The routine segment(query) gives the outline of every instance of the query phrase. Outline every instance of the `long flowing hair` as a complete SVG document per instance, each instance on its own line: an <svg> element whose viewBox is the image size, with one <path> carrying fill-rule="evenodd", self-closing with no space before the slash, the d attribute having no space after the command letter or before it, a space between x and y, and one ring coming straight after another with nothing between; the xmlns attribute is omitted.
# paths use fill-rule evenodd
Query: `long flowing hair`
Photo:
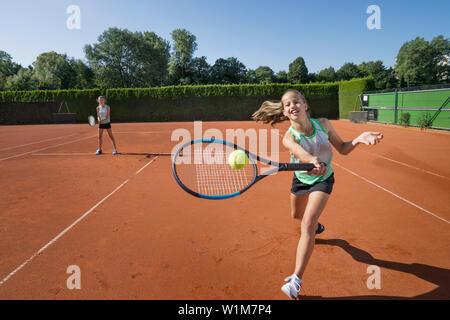
<svg viewBox="0 0 450 320"><path fill-rule="evenodd" d="M289 119L283 114L284 107L282 101L264 101L258 110L254 113L253 113L252 117L256 122L261 121L265 124L269 124L273 127L276 123L283 122ZM283 97L287 93L292 92L297 94L300 96L304 103L307 103L306 97L300 92L294 89L288 89L283 93ZM307 113L309 118L310 115L308 107Z"/></svg>

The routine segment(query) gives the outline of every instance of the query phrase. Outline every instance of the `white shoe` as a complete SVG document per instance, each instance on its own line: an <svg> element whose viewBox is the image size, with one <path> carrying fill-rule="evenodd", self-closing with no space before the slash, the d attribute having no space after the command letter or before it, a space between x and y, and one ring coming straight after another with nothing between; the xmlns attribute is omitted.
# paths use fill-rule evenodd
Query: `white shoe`
<svg viewBox="0 0 450 320"><path fill-rule="evenodd" d="M114 148L113 155L116 155L117 154L117 150L115 149Z"/></svg>
<svg viewBox="0 0 450 320"><path fill-rule="evenodd" d="M294 299L294 300L298 298L298 295L301 289L302 280L295 274L294 274L284 279L287 283L282 286L281 290L288 296L292 299Z"/></svg>
<svg viewBox="0 0 450 320"><path fill-rule="evenodd" d="M102 154L102 150L100 149L98 149L95 154L98 155Z"/></svg>

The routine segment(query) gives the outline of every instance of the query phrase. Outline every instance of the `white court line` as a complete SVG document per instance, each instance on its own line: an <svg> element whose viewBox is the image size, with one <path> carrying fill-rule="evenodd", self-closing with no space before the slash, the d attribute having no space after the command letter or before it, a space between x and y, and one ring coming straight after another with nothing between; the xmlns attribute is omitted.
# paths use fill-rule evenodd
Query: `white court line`
<svg viewBox="0 0 450 320"><path fill-rule="evenodd" d="M156 157L154 158L145 165L140 169L136 172L136 176L138 174L143 170L155 160L159 157Z"/></svg>
<svg viewBox="0 0 450 320"><path fill-rule="evenodd" d="M19 145L11 147L7 147L7 148L0 149L0 151L4 151L18 148L35 144L38 144L44 142L60 139L71 136L75 135L76 134L72 134L64 136L48 139L42 140L30 143Z"/></svg>
<svg viewBox="0 0 450 320"><path fill-rule="evenodd" d="M94 155L96 154L92 152L90 153L33 153L32 156L73 156L90 155Z"/></svg>
<svg viewBox="0 0 450 320"><path fill-rule="evenodd" d="M47 147L31 151L25 153L19 154L4 158L1 158L0 161L2 161L10 159L19 157L25 155L29 154L34 153L52 148L54 148L60 146L65 145L76 142L88 139L90 138L97 137L97 135L93 135L95 136L91 136L63 143Z"/></svg>
<svg viewBox="0 0 450 320"><path fill-rule="evenodd" d="M425 172L426 173L446 179L450 180L450 178L438 174L430 171L413 166L396 160L390 158L377 154L362 150L358 150L358 151L366 153L383 158L384 159L413 169Z"/></svg>
<svg viewBox="0 0 450 320"><path fill-rule="evenodd" d="M46 250L50 246L54 243L67 232L89 215L95 209L130 181L131 178L128 178L113 191L109 194L87 211L70 225L55 237L41 248L23 263L10 273L4 278L0 282L0 286L2 285L14 275L29 263L37 256ZM154 158L136 173L136 175L156 159Z"/></svg>
<svg viewBox="0 0 450 320"><path fill-rule="evenodd" d="M332 163L345 170L353 175L358 177L367 182L375 186L392 195L409 204L425 212L426 213L431 215L449 224L450 224L450 222L449 221L445 219L414 203L404 198L385 188L367 179L335 162Z"/></svg>

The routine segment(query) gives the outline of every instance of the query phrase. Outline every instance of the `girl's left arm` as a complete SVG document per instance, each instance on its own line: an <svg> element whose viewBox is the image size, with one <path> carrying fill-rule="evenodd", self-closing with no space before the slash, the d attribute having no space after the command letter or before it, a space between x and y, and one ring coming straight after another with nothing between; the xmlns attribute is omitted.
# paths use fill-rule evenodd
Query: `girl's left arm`
<svg viewBox="0 0 450 320"><path fill-rule="evenodd" d="M110 119L110 108L108 105L107 114L107 119Z"/></svg>
<svg viewBox="0 0 450 320"><path fill-rule="evenodd" d="M344 142L337 133L334 129L330 121L326 118L317 119L320 123L328 133L330 142L340 154L346 155L353 151L357 145L362 143L366 145L375 145L380 142L383 138L383 134L379 132L365 132L353 140L351 141Z"/></svg>

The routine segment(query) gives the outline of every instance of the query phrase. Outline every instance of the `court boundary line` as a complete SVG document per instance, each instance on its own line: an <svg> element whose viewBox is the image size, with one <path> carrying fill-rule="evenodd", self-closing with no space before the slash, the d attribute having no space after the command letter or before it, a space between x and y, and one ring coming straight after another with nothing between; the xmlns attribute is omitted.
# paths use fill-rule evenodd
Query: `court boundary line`
<svg viewBox="0 0 450 320"><path fill-rule="evenodd" d="M27 146L35 144L37 144L49 141L60 139L71 136L76 135L74 134L69 134L71 135L67 135L59 137L47 139L41 140L34 142L20 145L11 147L7 147L7 148L0 149L0 151L5 151L10 150Z"/></svg>
<svg viewBox="0 0 450 320"><path fill-rule="evenodd" d="M97 135L93 135L93 136L86 137L71 141L47 147L35 150L34 150L20 154L15 155L4 158L0 158L0 161L3 161L19 157L37 152L53 148L60 146L69 144L84 140L92 138L97 137Z"/></svg>
<svg viewBox="0 0 450 320"><path fill-rule="evenodd" d="M66 233L69 231L91 213L99 206L118 191L134 177L129 177L117 187L110 193L88 210L71 224L67 227L55 237L43 246L24 262L11 272L5 277L0 281L0 286L2 285L23 268L49 247L53 244ZM155 161L158 157L152 159L139 170L135 173L135 177L137 175L145 168L150 164Z"/></svg>
<svg viewBox="0 0 450 320"><path fill-rule="evenodd" d="M380 157L386 160L391 161L398 164L403 165L410 168L420 171L439 177L445 179L450 180L450 178L447 177L430 171L416 167L406 163L396 160L392 159L382 155L377 154L363 150L357 150L374 156Z"/></svg>
<svg viewBox="0 0 450 320"><path fill-rule="evenodd" d="M448 224L450 224L450 221L447 220L428 210L418 205L387 189L368 179L339 164L335 162L332 163L343 169L349 173L355 176L360 178L365 181L390 194L405 202L430 215L447 223Z"/></svg>

